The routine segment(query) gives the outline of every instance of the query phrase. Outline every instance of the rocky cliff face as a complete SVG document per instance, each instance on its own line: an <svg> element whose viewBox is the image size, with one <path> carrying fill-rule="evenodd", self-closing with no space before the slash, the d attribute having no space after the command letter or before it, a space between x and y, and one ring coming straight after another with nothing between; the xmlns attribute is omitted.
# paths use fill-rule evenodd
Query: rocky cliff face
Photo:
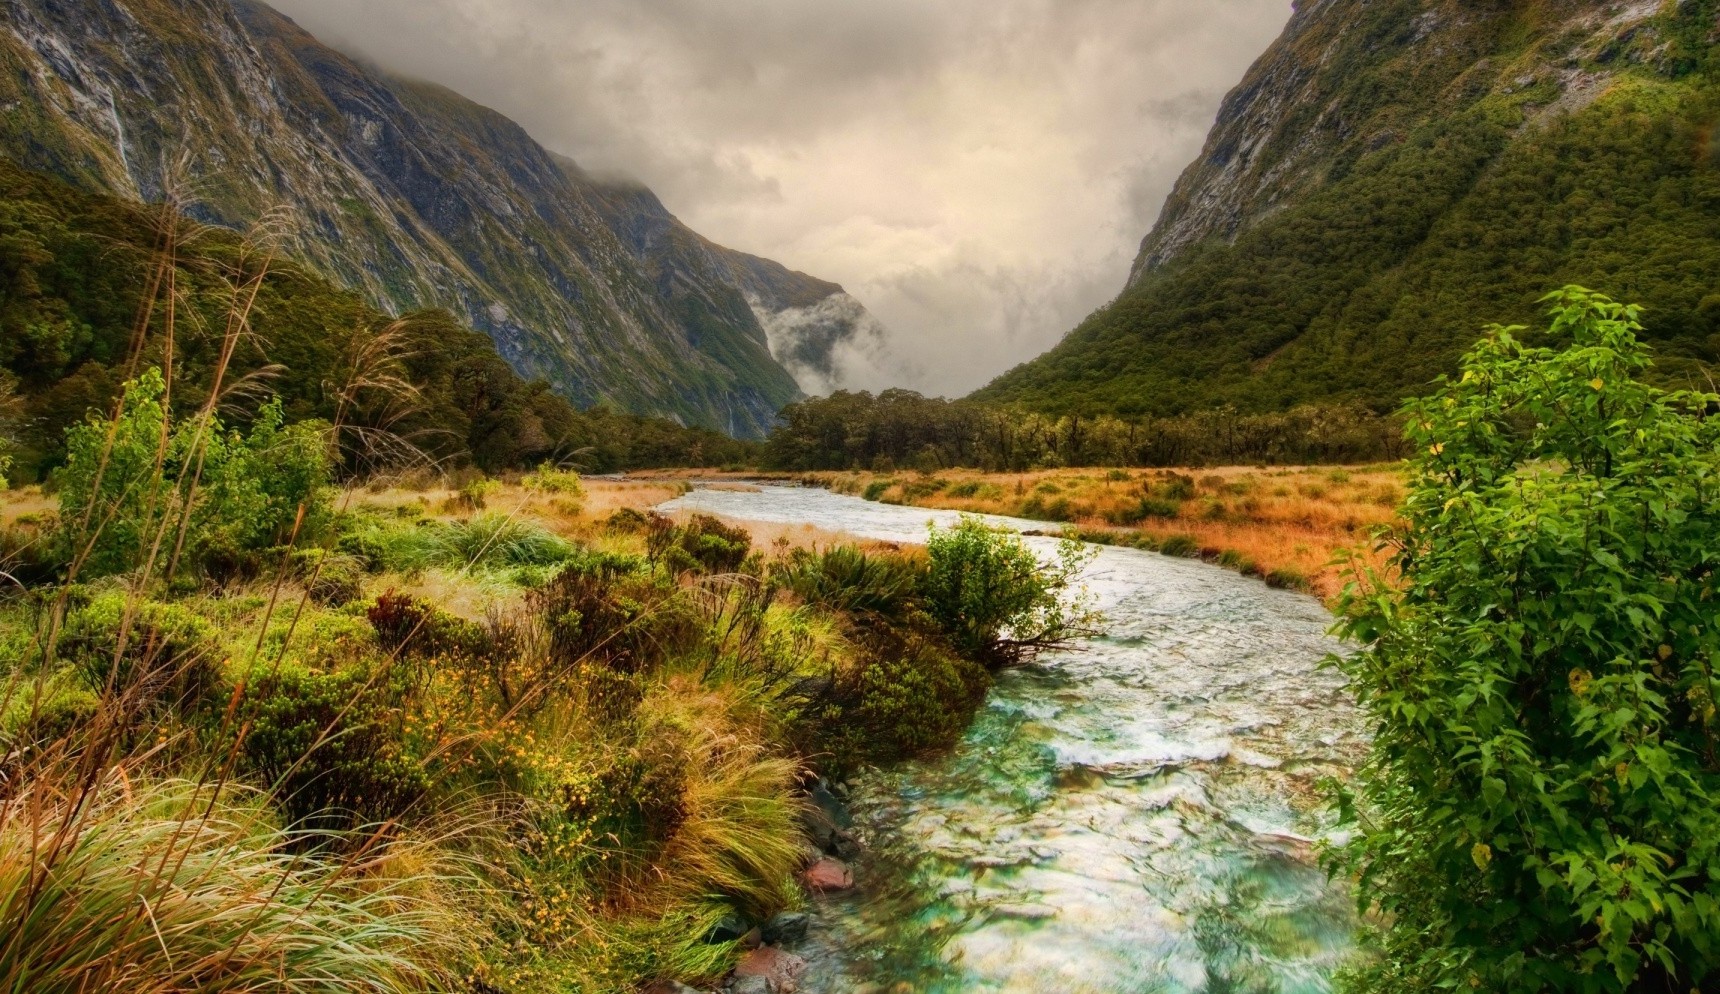
<svg viewBox="0 0 1720 994"><path fill-rule="evenodd" d="M275 11L251 0L5 0L0 42L0 153L88 187L149 200L176 193L212 222L241 228L284 206L291 252L395 312L445 306L490 335L511 365L581 403L607 402L747 436L759 436L801 389L776 357L764 323L793 308L760 293L723 254L678 223L650 195L627 204L544 149L509 119L437 86L397 79L327 48ZM707 261L689 260L682 245L702 245ZM673 238L638 238L653 228L673 229ZM832 332L838 338L863 326L858 321Z"/></svg>
<svg viewBox="0 0 1720 994"><path fill-rule="evenodd" d="M1487 96L1544 87L1549 93L1537 103L1541 115L1578 110L1602 92L1620 69L1666 54L1662 40L1646 25L1666 4L1658 0L1480 0L1298 0L1288 27L1225 100L1200 157L1186 169L1141 248L1129 280L1130 287L1185 250L1212 237L1230 241L1287 204L1297 202L1343 178L1360 157L1398 145L1429 118L1464 108Z"/></svg>

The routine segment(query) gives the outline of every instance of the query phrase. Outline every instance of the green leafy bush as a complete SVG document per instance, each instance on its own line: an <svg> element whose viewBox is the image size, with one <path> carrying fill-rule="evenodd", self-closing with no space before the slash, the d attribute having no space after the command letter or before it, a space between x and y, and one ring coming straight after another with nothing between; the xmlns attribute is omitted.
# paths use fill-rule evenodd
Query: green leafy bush
<svg viewBox="0 0 1720 994"><path fill-rule="evenodd" d="M653 520L647 543L651 558L674 572L701 571L712 575L738 572L751 553L751 535L743 529L726 525L716 518L703 514L694 514L685 525L676 525L670 519L660 516Z"/></svg>
<svg viewBox="0 0 1720 994"><path fill-rule="evenodd" d="M69 559L82 562L82 577L104 576L150 565L164 571L182 547L187 561L226 573L243 567L256 552L318 530L326 522L328 469L321 430L311 422L286 427L279 403L265 405L247 436L226 430L216 415L172 425L164 403L166 385L159 371L152 368L127 385L118 421L89 420L67 432L68 462L59 474L60 518Z"/></svg>
<svg viewBox="0 0 1720 994"><path fill-rule="evenodd" d="M977 518L966 516L952 529L933 528L928 542L929 565L921 583L928 611L962 653L996 665L1018 662L1042 650L1061 647L1087 633L1096 619L1081 601L1070 603L1066 596L1093 554L1077 540L1063 540L1053 561L1043 563L1016 535L989 527Z"/></svg>
<svg viewBox="0 0 1720 994"><path fill-rule="evenodd" d="M211 623L182 604L136 599L118 591L101 594L69 613L60 642L60 656L72 663L86 687L93 691L140 692L147 696L193 703L213 692L221 684L223 659L219 635Z"/></svg>
<svg viewBox="0 0 1720 994"><path fill-rule="evenodd" d="M862 495L864 500L876 502L881 500L886 492L896 484L894 480L875 480L867 485Z"/></svg>
<svg viewBox="0 0 1720 994"><path fill-rule="evenodd" d="M1342 632L1366 648L1340 661L1372 721L1376 750L1360 781L1358 833L1342 864L1360 874L1359 899L1386 912L1378 957L1354 978L1353 989L1396 992L1471 988L1500 992L1710 991L1720 977L1720 753L1714 664L1720 653L1715 595L1720 569L1720 397L1659 391L1638 381L1650 362L1637 337L1637 310L1573 287L1553 297L1552 334L1562 350L1526 347L1515 328L1497 328L1463 360L1461 378L1406 407L1416 458L1394 565L1402 575L1401 590L1376 577L1344 595Z"/></svg>
<svg viewBox="0 0 1720 994"><path fill-rule="evenodd" d="M322 828L384 820L399 815L431 786L429 776L406 742L395 690L385 674L362 669L322 673L287 668L262 676L248 686L240 708L241 719L248 730L241 744L246 770L267 785L296 822L308 822Z"/></svg>

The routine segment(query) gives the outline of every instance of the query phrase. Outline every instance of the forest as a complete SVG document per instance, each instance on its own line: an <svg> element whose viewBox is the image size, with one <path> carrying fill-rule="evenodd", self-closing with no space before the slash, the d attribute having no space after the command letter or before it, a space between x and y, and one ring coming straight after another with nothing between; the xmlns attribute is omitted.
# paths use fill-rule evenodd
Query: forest
<svg viewBox="0 0 1720 994"><path fill-rule="evenodd" d="M763 465L778 470L867 470L889 474L899 468L930 473L957 467L1013 472L1056 467L1189 467L1230 465L1349 464L1394 460L1406 454L1399 423L1359 405L1329 407L1302 405L1285 412L1246 415L1229 406L1168 417L1132 417L1079 413L1047 415L1022 407L928 398L912 391L893 389L877 394L843 391L788 406L763 448Z"/></svg>

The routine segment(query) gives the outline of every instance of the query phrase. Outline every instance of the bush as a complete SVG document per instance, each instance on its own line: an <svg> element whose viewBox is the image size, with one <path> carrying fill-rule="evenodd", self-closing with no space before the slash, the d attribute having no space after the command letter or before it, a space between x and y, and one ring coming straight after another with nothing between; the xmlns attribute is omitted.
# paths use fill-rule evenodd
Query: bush
<svg viewBox="0 0 1720 994"><path fill-rule="evenodd" d="M888 490L895 486L895 480L875 480L867 485L862 495L864 500L873 502L880 501Z"/></svg>
<svg viewBox="0 0 1720 994"><path fill-rule="evenodd" d="M386 674L356 669L333 674L286 669L261 677L247 687L239 714L249 730L242 742L245 769L265 782L293 819L324 830L395 818L428 789L431 782L418 757L409 753L402 736L402 714Z"/></svg>
<svg viewBox="0 0 1720 994"><path fill-rule="evenodd" d="M1200 554L1200 544L1197 538L1187 535L1179 534L1165 537L1158 545L1156 551L1163 555L1178 558L1198 558Z"/></svg>
<svg viewBox="0 0 1720 994"><path fill-rule="evenodd" d="M866 752L874 761L885 762L953 744L965 732L989 684L989 674L980 662L967 660L927 640L913 637L880 653L862 671L858 705L848 719L865 743Z"/></svg>
<svg viewBox="0 0 1720 994"><path fill-rule="evenodd" d="M546 463L534 473L527 476L522 482L525 488L576 499L585 497L585 492L580 475L576 471L559 469Z"/></svg>
<svg viewBox="0 0 1720 994"><path fill-rule="evenodd" d="M669 519L659 515L654 520L646 541L651 558L675 573L698 571L714 574L734 573L740 571L751 552L751 534L742 529L725 525L710 515L696 514L684 525L676 525Z"/></svg>
<svg viewBox="0 0 1720 994"><path fill-rule="evenodd" d="M312 422L285 427L279 402L265 406L246 437L227 431L216 416L171 427L163 402L165 383L154 368L127 384L118 422L91 420L67 432L67 462L58 475L61 522L68 560L82 560L81 576L88 578L128 571L151 562L164 571L182 545L186 562L224 573L242 569L257 551L286 543L295 534L313 534L326 524L328 468L321 428ZM159 449L162 434L170 436L165 453Z"/></svg>
<svg viewBox="0 0 1720 994"><path fill-rule="evenodd" d="M1042 563L1017 535L988 527L978 518L965 516L952 530L933 527L928 543L929 564L921 585L929 612L961 652L995 665L1019 662L1045 649L1064 647L1088 633L1097 617L1080 601L1066 603L1065 596L1093 554L1077 540L1062 541L1055 561Z"/></svg>
<svg viewBox="0 0 1720 994"><path fill-rule="evenodd" d="M1132 505L1106 512L1105 519L1111 524L1121 526L1132 526L1148 519L1173 519L1180 515L1180 507L1178 503L1163 499L1145 496Z"/></svg>
<svg viewBox="0 0 1720 994"><path fill-rule="evenodd" d="M1387 913L1378 957L1351 986L1381 992L1475 987L1497 992L1711 990L1720 977L1720 765L1713 662L1720 654L1714 595L1720 572L1720 397L1658 391L1637 381L1650 362L1637 338L1636 310L1574 288L1554 296L1552 335L1571 342L1561 351L1524 346L1513 329L1497 328L1463 360L1461 379L1406 407L1416 458L1394 565L1403 575L1400 590L1376 576L1344 594L1341 630L1366 648L1339 661L1373 724L1375 747L1357 798L1363 813L1345 865L1360 874L1359 899Z"/></svg>
<svg viewBox="0 0 1720 994"><path fill-rule="evenodd" d="M319 548L296 550L292 555L292 567L297 578L303 584L308 595L319 604L334 606L345 605L363 596L367 560L355 555L329 551Z"/></svg>
<svg viewBox="0 0 1720 994"><path fill-rule="evenodd" d="M95 692L129 693L147 698L192 704L213 693L221 685L223 656L218 633L208 621L182 605L130 598L120 591L101 594L69 614L59 645L62 656L71 662L86 687ZM120 641L122 630L125 634L123 649Z"/></svg>

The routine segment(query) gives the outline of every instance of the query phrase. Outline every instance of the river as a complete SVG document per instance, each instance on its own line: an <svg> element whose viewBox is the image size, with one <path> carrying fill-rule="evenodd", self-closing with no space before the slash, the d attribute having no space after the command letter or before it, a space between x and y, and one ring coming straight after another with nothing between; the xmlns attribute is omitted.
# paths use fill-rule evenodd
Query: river
<svg viewBox="0 0 1720 994"><path fill-rule="evenodd" d="M1101 548L1084 580L1104 615L1107 635L1001 675L970 732L949 754L858 777L849 787L857 833L868 848L857 893L816 905L814 934L800 951L812 965L800 990L820 994L988 992L1304 994L1329 990L1331 973L1350 950L1355 921L1346 889L1319 870L1317 844L1331 828L1321 781L1348 773L1366 752L1366 734L1339 677L1319 664L1337 645L1325 633L1332 619L1318 602L1208 565L1134 550ZM668 511L704 511L740 521L800 524L893 542L923 542L928 522L954 523L955 513L878 504L814 489L765 486L759 493L698 489L664 506ZM1007 519L990 519L1020 529L1044 526ZM1042 553L1054 542L1029 538Z"/></svg>

